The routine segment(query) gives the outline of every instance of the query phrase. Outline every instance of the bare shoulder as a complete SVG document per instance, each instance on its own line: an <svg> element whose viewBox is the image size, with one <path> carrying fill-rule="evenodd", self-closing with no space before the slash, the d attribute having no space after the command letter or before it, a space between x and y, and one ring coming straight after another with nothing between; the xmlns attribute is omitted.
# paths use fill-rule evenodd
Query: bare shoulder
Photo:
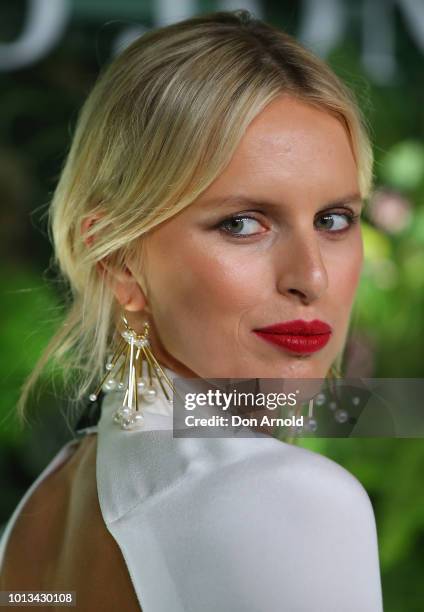
<svg viewBox="0 0 424 612"><path fill-rule="evenodd" d="M28 500L17 519L8 542L0 586L8 590L75 590L78 594L78 602L82 609L101 609L106 611L120 609L124 601L127 610L140 610L121 551L104 523L98 499L96 472L97 435L86 435L76 446L72 455L40 483Z"/></svg>
<svg viewBox="0 0 424 612"><path fill-rule="evenodd" d="M7 543L2 579L9 584L22 579L24 559L26 568L31 567L37 568L44 561L55 559L59 556L65 522L63 518L67 516L70 493L76 474L83 463L89 461L90 450L94 442L87 437L72 447L72 451L65 460L46 476L42 480L28 498L15 521ZM37 580L36 571L33 578Z"/></svg>

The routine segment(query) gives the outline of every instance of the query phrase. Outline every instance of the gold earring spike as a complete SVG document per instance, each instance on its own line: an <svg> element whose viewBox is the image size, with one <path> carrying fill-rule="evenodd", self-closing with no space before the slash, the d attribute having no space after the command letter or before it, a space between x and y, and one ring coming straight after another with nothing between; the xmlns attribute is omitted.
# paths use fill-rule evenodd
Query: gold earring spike
<svg viewBox="0 0 424 612"><path fill-rule="evenodd" d="M112 356L106 364L106 372L95 393L89 396L90 401L96 401L101 389L106 393L117 390L125 392L122 406L115 413L113 419L115 423L120 424L122 429L129 430L143 425L144 419L140 404L144 402L151 403L156 399L158 390L154 385L158 383L167 401L172 403L172 398L164 384L165 382L171 392L175 391L173 384L158 362L150 349L149 335L150 327L148 322L144 323L143 332L139 334L129 326L126 316L122 312L121 317L124 324L124 330L119 333L121 337ZM148 380L146 379L144 371L147 367L148 373Z"/></svg>

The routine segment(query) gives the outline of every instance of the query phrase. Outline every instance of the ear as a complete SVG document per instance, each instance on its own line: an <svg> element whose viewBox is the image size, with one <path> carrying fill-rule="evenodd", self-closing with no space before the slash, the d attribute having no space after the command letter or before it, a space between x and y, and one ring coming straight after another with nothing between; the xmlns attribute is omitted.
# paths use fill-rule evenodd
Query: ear
<svg viewBox="0 0 424 612"><path fill-rule="evenodd" d="M100 274L104 275L105 281L113 292L117 300L125 310L135 312L147 310L147 300L145 295L138 282L130 269L126 266L122 269L108 263L106 258L97 263L97 268ZM80 229L84 242L89 249L95 241L95 234L87 237L85 235L89 228L96 223L97 220L101 218L101 214L94 214L86 217L82 220Z"/></svg>

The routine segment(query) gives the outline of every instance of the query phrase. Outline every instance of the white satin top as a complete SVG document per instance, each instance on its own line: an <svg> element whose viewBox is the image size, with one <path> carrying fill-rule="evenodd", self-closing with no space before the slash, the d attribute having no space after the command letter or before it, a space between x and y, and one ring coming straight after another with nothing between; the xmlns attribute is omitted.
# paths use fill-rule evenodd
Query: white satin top
<svg viewBox="0 0 424 612"><path fill-rule="evenodd" d="M154 403L146 406L144 428L126 432L113 422L113 413L122 401L122 393L110 393L104 397L98 426L89 430L97 432L96 478L100 507L105 524L120 548L139 602L143 612L284 612L383 612L375 518L368 494L358 480L341 466L321 455L260 434L237 438L173 438L172 409L160 392ZM71 440L58 453L26 493L10 519L0 541L0 571L8 537L21 508L40 482L72 454L72 446L79 440ZM175 375L170 369L164 368L171 380Z"/></svg>

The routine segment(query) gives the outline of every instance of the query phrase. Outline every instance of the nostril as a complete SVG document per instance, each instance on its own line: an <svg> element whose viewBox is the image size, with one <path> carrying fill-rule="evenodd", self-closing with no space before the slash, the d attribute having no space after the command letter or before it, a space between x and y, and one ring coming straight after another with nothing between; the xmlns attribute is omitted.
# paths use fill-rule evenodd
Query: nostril
<svg viewBox="0 0 424 612"><path fill-rule="evenodd" d="M288 291L290 294L299 295L303 298L306 298L306 294L301 291L297 289L289 288Z"/></svg>

